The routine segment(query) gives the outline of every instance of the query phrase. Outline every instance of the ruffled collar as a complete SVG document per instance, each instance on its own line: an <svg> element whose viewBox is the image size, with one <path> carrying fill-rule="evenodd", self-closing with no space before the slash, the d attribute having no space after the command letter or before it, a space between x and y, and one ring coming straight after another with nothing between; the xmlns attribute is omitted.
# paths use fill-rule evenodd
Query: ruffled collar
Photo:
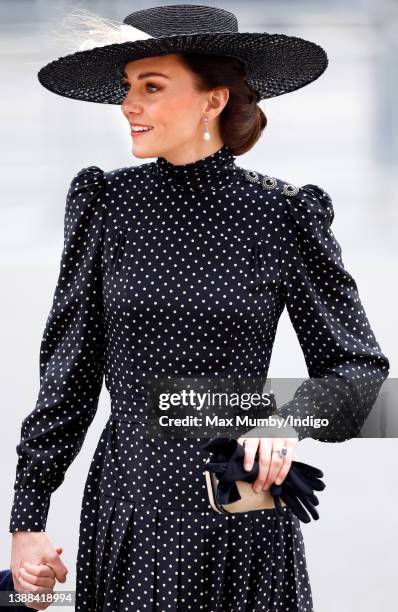
<svg viewBox="0 0 398 612"><path fill-rule="evenodd" d="M186 189L196 190L208 187L216 188L221 185L225 179L229 177L229 173L237 168L234 162L235 157L228 145L224 144L220 149L209 155L196 161L184 164L173 164L163 157L158 157L152 166L157 177L170 184L172 188L184 187Z"/></svg>

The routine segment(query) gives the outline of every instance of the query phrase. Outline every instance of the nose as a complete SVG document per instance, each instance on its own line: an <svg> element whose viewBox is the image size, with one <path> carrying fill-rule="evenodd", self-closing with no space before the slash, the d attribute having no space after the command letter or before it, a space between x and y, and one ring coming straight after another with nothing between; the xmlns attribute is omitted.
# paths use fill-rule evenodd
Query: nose
<svg viewBox="0 0 398 612"><path fill-rule="evenodd" d="M123 114L128 121L132 121L134 117L141 115L143 113L136 108L135 109L126 105L122 107L122 110Z"/></svg>
<svg viewBox="0 0 398 612"><path fill-rule="evenodd" d="M138 115L143 113L143 106L138 101L136 97L131 96L127 94L121 105L121 109L124 114L128 119L131 114Z"/></svg>

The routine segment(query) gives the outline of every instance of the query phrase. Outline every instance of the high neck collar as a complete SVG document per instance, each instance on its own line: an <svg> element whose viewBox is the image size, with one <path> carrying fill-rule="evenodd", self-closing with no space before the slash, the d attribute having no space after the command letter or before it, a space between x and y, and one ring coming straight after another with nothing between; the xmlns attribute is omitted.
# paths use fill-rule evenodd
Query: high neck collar
<svg viewBox="0 0 398 612"><path fill-rule="evenodd" d="M236 168L234 161L235 157L228 145L224 144L220 149L209 155L196 161L184 164L173 164L163 157L158 157L154 163L154 169L157 176L169 183L173 187L182 186L187 189L195 190L208 187L217 187L217 184L221 184L223 177Z"/></svg>

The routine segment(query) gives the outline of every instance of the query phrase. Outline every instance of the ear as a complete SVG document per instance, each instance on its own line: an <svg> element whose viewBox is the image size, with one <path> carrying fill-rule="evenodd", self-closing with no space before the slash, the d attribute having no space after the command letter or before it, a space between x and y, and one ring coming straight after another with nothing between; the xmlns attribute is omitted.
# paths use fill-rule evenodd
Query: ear
<svg viewBox="0 0 398 612"><path fill-rule="evenodd" d="M226 87L220 87L214 89L210 92L205 111L211 119L213 119L222 112L228 101L229 97L229 89Z"/></svg>

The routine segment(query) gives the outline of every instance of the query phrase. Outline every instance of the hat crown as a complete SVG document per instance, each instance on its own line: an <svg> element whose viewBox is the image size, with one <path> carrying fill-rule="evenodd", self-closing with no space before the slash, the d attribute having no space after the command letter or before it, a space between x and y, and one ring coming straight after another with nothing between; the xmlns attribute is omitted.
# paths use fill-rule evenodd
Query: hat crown
<svg viewBox="0 0 398 612"><path fill-rule="evenodd" d="M130 14L123 19L123 23L130 25L154 37L166 36L182 34L205 33L213 32L234 33L238 33L238 24L236 16L232 13L220 8L201 5L181 4L168 6L154 7L134 12Z"/></svg>

